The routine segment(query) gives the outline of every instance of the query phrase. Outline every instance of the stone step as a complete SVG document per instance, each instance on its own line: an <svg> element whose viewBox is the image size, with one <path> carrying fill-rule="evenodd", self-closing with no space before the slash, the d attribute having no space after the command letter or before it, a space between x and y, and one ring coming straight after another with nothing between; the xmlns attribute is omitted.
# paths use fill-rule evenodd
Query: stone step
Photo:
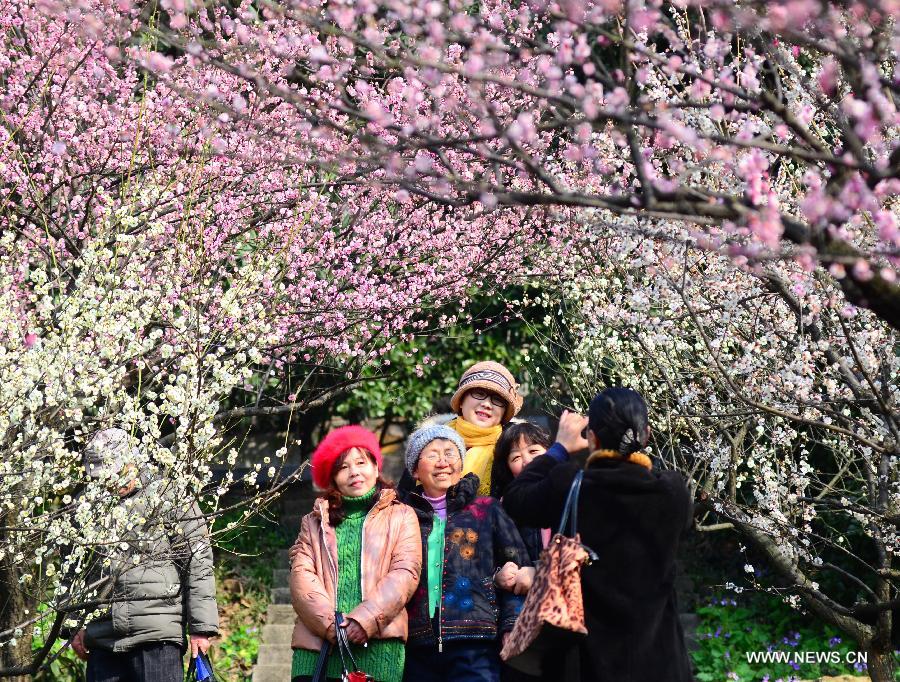
<svg viewBox="0 0 900 682"><path fill-rule="evenodd" d="M252 682L285 682L290 679L291 665L257 665L254 669L252 678Z"/></svg>
<svg viewBox="0 0 900 682"><path fill-rule="evenodd" d="M266 623L273 625L294 624L296 615L291 605L279 604L270 604L267 612Z"/></svg>
<svg viewBox="0 0 900 682"><path fill-rule="evenodd" d="M270 602L276 604L291 604L290 591L289 587L276 587L271 590L270 595Z"/></svg>
<svg viewBox="0 0 900 682"><path fill-rule="evenodd" d="M290 603L288 549L278 551L273 572L273 583L275 587L271 590L270 601L266 617L266 623L261 630L259 651L251 682L285 682L290 679L292 654L291 641L296 615Z"/></svg>
<svg viewBox="0 0 900 682"><path fill-rule="evenodd" d="M276 645L290 648L293 630L294 628L293 624L265 624L262 629L261 642L268 645Z"/></svg>
<svg viewBox="0 0 900 682"><path fill-rule="evenodd" d="M259 645L259 652L257 661L257 665L261 666L272 665L285 665L290 666L292 657L292 650L289 643L286 645L263 643Z"/></svg>

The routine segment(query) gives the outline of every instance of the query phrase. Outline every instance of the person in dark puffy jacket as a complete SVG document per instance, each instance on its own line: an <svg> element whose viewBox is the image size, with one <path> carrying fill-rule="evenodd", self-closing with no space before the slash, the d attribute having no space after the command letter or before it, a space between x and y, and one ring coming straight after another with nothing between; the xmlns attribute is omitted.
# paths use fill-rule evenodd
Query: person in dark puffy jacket
<svg viewBox="0 0 900 682"><path fill-rule="evenodd" d="M592 454L588 457L578 507L578 530L582 541L600 557L581 569L587 636L574 655L576 674L566 674L565 679L587 682L688 682L692 675L675 598L675 560L681 535L691 526L693 513L692 502L684 477L677 471L658 471L644 452L650 433L647 406L640 394L627 388L609 388L596 396L589 407L587 438ZM535 458L506 488L502 505L518 523L540 528L557 524L579 465L544 456Z"/></svg>
<svg viewBox="0 0 900 682"><path fill-rule="evenodd" d="M480 481L475 474L462 475L465 445L458 433L447 426L438 425L419 429L410 436L406 453L407 468L418 483L415 489L404 493L403 500L414 509L419 520L424 557L421 581L408 606L409 626L405 680L410 682L495 681L499 679L499 638L512 630L523 599L495 587L494 575L501 567L525 565L528 561L527 551L512 521L494 498L476 496Z"/></svg>
<svg viewBox="0 0 900 682"><path fill-rule="evenodd" d="M184 676L183 661L186 632L192 656L208 651L211 637L219 633L212 551L205 519L195 501L176 499L167 480L137 470L129 435L121 429L113 428L98 432L83 453L88 478L104 480L119 493L119 509L110 513L126 516L130 524L120 546L102 546L97 549L99 565L105 565L98 579L107 581L107 611L76 633L71 643L76 654L87 661L87 681L181 682Z"/></svg>

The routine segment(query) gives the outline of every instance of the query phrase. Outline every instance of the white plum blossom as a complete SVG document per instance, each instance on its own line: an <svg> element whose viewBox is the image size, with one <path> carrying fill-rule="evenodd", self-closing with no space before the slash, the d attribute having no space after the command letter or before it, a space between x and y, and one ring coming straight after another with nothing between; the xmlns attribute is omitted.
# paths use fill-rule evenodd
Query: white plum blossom
<svg viewBox="0 0 900 682"><path fill-rule="evenodd" d="M536 298L549 310L557 331L552 358L557 364L578 407L584 409L596 391L610 384L633 387L645 396L652 412L652 451L664 465L683 470L698 501L698 526L717 529L728 523L762 550L775 570L789 580L806 606L863 642L871 642L875 631L862 614L880 603L874 596L896 570L889 563L899 543L897 520L900 516L900 474L895 464L900 424L900 341L896 331L865 309L846 316L846 301L832 280L791 260L776 260L740 267L724 255L691 245L691 235L678 235L679 225L671 224L666 235L623 236L621 228L598 227L592 239L570 245L563 254L547 254L557 272L548 280L545 275ZM846 554L844 524L853 526L857 543L868 544L877 560L860 563L853 576L874 592L860 591L859 605L837 603L824 591L822 576L834 568L821 558L829 553Z"/></svg>

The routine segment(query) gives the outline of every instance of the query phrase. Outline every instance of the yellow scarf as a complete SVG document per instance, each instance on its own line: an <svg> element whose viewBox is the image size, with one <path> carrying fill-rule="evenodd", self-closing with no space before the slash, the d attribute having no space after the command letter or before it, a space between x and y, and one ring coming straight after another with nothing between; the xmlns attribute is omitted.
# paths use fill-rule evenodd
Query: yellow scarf
<svg viewBox="0 0 900 682"><path fill-rule="evenodd" d="M591 454L586 461L585 466L587 466L593 461L599 459L608 458L623 459L644 466L647 470L652 470L652 462L649 456L643 453L633 453L627 458L623 458L619 452L611 450L598 450Z"/></svg>
<svg viewBox="0 0 900 682"><path fill-rule="evenodd" d="M476 474L479 478L480 483L478 491L478 496L486 496L490 495L491 472L493 461L494 448L502 432L502 426L498 425L490 428L479 427L465 420L461 416L446 424L455 430L463 439L467 449L464 460L463 475L471 472Z"/></svg>

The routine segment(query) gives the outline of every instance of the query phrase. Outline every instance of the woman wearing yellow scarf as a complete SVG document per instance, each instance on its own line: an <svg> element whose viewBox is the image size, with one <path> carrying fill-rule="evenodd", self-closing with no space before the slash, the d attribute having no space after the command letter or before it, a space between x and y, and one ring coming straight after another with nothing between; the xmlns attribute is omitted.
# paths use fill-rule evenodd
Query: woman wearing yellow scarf
<svg viewBox="0 0 900 682"><path fill-rule="evenodd" d="M464 439L467 450L464 460L463 475L472 472L479 476L478 496L489 496L494 448L502 432L502 426L518 413L522 406L523 399L517 392L518 386L512 374L501 364L490 361L476 363L464 373L451 400L451 408L459 416L447 424Z"/></svg>

